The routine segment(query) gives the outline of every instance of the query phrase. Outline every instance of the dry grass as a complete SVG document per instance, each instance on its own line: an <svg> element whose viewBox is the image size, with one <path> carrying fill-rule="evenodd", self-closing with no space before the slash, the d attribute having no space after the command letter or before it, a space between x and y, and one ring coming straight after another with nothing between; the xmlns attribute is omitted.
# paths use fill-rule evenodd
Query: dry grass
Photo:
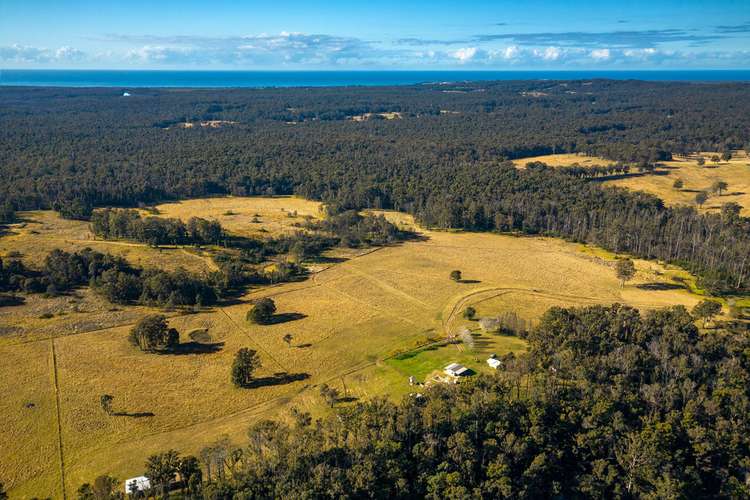
<svg viewBox="0 0 750 500"><path fill-rule="evenodd" d="M71 323L96 318L107 322L106 304L82 290L77 312L69 297L56 299L30 298L27 305L0 310L0 326L21 326L23 333L9 329L0 342L0 383L7 400L0 403L0 414L6 424L0 433L3 442L14 439L12 452L0 454L0 474L16 496L60 495L49 336L63 335L55 338L67 490L71 492L83 482L108 472L122 479L140 473L148 454L177 447L181 452L194 453L224 433L241 443L248 424L256 419L285 415L291 405L320 414L325 412L316 385L326 382L359 399L386 393L396 398L411 391L406 376L452 359L454 346L413 356L408 363L391 362L392 355L466 326L476 329L476 323L462 319L463 308L473 304L484 316L512 310L533 321L549 306L624 302L644 307L683 303L689 307L701 298L683 290L667 289L660 292L636 287L640 284L670 282L668 270L639 260L637 279L621 290L608 255L583 250L581 246L549 238L520 238L493 234L424 231L425 239L367 252L336 252L347 260L322 268L308 280L252 290L238 304L172 318L170 324L182 332L182 342L188 341L187 332L205 328L220 350L210 354L144 355L126 342L129 324L148 311L139 307L113 313L104 330L71 332ZM268 227L271 234L292 230L290 221L298 220L304 214L316 216L320 205L295 198L218 198L163 205L158 208L164 216L216 218L239 234L254 234L256 226ZM276 373L306 374L310 378L247 389L235 389L229 382L230 365L237 348L250 347L260 352L263 366L258 376L271 377ZM296 314L297 319L268 326L249 325L243 320L250 299L273 296L279 313ZM485 335L476 353L455 350L455 356L482 369L483 357L490 352L523 351L524 343L513 337ZM104 392L113 395L115 410L132 416L107 416L98 405ZM42 321L38 316L46 308L63 309L68 313ZM405 226L414 226L414 221L402 214L386 213L386 216ZM466 280L460 284L449 279L450 270L461 269ZM30 398L43 403L31 414L21 404ZM291 348L281 340L288 333L294 335ZM0 248L7 249L7 240L18 236L0 238ZM263 224L249 222L256 211ZM286 217L286 211L297 211L297 219ZM152 412L151 416L136 417L131 414Z"/></svg>
<svg viewBox="0 0 750 500"><path fill-rule="evenodd" d="M558 154L530 157L513 160L514 165L520 168L525 168L526 164L534 162L541 162L546 164L551 167L567 167L575 165L582 166L604 166L616 163L611 160L599 157L592 156L588 156L581 154Z"/></svg>
<svg viewBox="0 0 750 500"><path fill-rule="evenodd" d="M705 212L718 211L724 203L735 202L742 206L744 216L750 216L750 159L744 151L734 153L733 158L727 162L715 163L709 159L718 153L702 153L707 163L702 167L697 165L697 154L690 157L676 157L674 161L662 162L663 167L659 170L666 170L667 175L651 175L625 178L606 182L605 184L648 192L661 198L669 205L691 205ZM712 194L702 208L698 207L695 201L696 192L703 191L710 193L712 182L722 180L728 183L728 191L720 196ZM676 179L681 179L684 184L682 189L674 189L673 184Z"/></svg>
<svg viewBox="0 0 750 500"><path fill-rule="evenodd" d="M50 340L28 344L0 347L1 366L0 389L3 396L0 400L0 412L3 424L0 429L0 476L5 483L6 488L11 490L12 498L30 498L37 495L61 498L61 490L56 409Z"/></svg>
<svg viewBox="0 0 750 500"><path fill-rule="evenodd" d="M296 197L280 196L278 197L257 197L253 198L227 197L196 199L159 205L156 208L161 216L181 219L186 222L191 216L217 220L229 231L237 235L262 237L298 231L294 224L302 223L305 217L320 217L322 212L320 203Z"/></svg>
<svg viewBox="0 0 750 500"><path fill-rule="evenodd" d="M658 196L668 205L690 205L704 212L718 211L724 203L734 202L743 207L742 213L745 217L750 215L750 158L745 151L734 151L732 159L727 162L721 161L717 163L710 160L712 156L722 154L714 152L704 152L686 157L676 156L673 161L660 162L656 175L640 175L633 169L633 175L611 180L604 181L604 184L645 192ZM514 161L515 165L522 169L527 163L539 161L553 167L568 167L576 164L583 167L596 165L605 166L614 163L607 159L576 154L555 154L519 159ZM728 191L720 196L711 194L711 185L718 180L726 181L729 186ZM701 191L706 191L711 196L701 208L695 203L695 195ZM684 184L683 189L675 189L673 185L676 179L681 179ZM703 156L707 163L702 167L697 164L697 156Z"/></svg>
<svg viewBox="0 0 750 500"><path fill-rule="evenodd" d="M164 247L154 248L144 244L120 241L97 240L91 231L87 222L62 219L56 212L48 211L20 212L21 223L10 225L9 232L0 238L0 255L4 256L11 252L19 252L24 262L31 266L38 267L48 253L57 248L71 252L81 250L88 247L98 251L120 256L137 266L170 269L182 267L195 272L203 271L210 268L210 261L193 249Z"/></svg>

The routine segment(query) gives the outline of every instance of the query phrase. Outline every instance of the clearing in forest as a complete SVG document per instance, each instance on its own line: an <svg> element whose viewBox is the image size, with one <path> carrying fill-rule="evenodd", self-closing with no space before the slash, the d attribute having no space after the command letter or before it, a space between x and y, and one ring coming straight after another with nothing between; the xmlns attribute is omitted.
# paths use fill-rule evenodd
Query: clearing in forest
<svg viewBox="0 0 750 500"><path fill-rule="evenodd" d="M618 175L611 179L600 178L604 185L621 187L636 191L642 191L658 196L669 206L690 205L703 212L715 212L720 210L723 204L730 202L738 203L742 208L742 215L750 217L750 158L745 151L732 151L732 158L728 161L712 159L721 156L721 152L704 152L687 156L675 156L672 161L658 162L655 173L640 173L636 167L632 167L629 175ZM542 162L552 167L589 166L606 166L616 162L602 158L586 156L578 154L556 154L524 158L514 160L514 164L521 169L529 162ZM714 184L718 181L727 182L727 188L720 192L714 192ZM708 196L707 201L701 205L696 202L696 195L704 191ZM675 187L676 180L682 181L682 187ZM699 166L699 158L703 158L704 164Z"/></svg>
<svg viewBox="0 0 750 500"><path fill-rule="evenodd" d="M613 185L634 190L644 191L659 197L669 205L687 205L694 206L702 211L719 211L722 205L729 202L737 203L743 208L742 215L750 217L750 159L744 151L735 151L729 161L712 161L712 157L721 156L721 153L707 152L687 157L676 156L673 161L659 162L657 175L632 176L605 182L605 185ZM712 188L717 181L727 182L727 188L720 193L713 192ZM703 191L708 194L708 200L700 207L696 202L696 195ZM680 188L673 186L678 178L684 185ZM705 164L701 166L697 164L699 156L704 158Z"/></svg>
<svg viewBox="0 0 750 500"><path fill-rule="evenodd" d="M338 252L336 258L303 281L250 289L233 303L194 311L169 310L170 324L191 349L179 354L149 354L141 352L126 341L130 326L153 309L109 304L85 288L63 297L29 296L25 305L0 309L0 384L8 397L0 402L0 443L11 443L10 452L0 454L0 474L14 497L59 496L64 470L66 490L72 494L80 484L106 472L122 479L143 473L143 462L151 454L173 448L192 454L225 435L241 444L248 425L257 419L283 416L292 405L319 415L327 409L319 393L319 384L334 386L347 401L387 394L396 398L418 390L408 384L410 374L420 381L430 372L456 360L478 371L490 371L484 362L489 355L523 351L525 343L517 337L481 332L478 321L463 318L465 307L475 307L478 319L512 312L532 324L549 306L626 303L645 309L675 304L691 307L700 300L673 279L677 270L637 259L637 276L622 289L614 273L612 255L557 239L423 230L424 239L362 252ZM161 216L215 218L236 234L275 234L294 229L293 221L320 213L320 204L294 198L214 198L158 206ZM16 250L25 256L66 244L85 247L86 223L61 221L47 211L21 215L28 225L0 238L0 256ZM235 352L242 346L257 350L263 363L256 388L236 389L230 382L230 369ZM276 303L279 322L265 327L244 321L251 300L270 296ZM189 258L180 252L139 247L128 247L127 258L152 259L156 266L171 258ZM425 344L457 333L466 328L475 334L474 348L462 343L419 349ZM387 217L402 226L417 227L408 215L386 212ZM104 413L99 400L104 393L114 396L112 416ZM95 249L114 253L123 249L105 242ZM451 270L461 270L461 282L449 278Z"/></svg>

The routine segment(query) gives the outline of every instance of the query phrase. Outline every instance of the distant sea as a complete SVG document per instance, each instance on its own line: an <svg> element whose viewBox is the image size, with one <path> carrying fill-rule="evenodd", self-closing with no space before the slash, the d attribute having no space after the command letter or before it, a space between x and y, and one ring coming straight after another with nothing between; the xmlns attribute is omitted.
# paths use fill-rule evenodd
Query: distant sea
<svg viewBox="0 0 750 500"><path fill-rule="evenodd" d="M682 81L709 82L750 81L750 70L602 71L219 71L71 70L0 70L0 86L114 87L136 88L141 87L178 87L215 88L246 87L251 88L274 87L374 86L407 85L424 83L499 80L569 80L601 78L623 80L628 79L654 81Z"/></svg>

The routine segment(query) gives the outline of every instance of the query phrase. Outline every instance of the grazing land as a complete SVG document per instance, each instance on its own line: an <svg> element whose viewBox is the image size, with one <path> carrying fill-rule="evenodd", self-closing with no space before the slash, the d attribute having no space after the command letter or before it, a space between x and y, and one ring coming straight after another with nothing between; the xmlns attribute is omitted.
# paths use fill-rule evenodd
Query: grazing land
<svg viewBox="0 0 750 500"><path fill-rule="evenodd" d="M702 212L719 212L723 204L731 202L738 203L742 208L742 216L750 216L750 158L744 150L734 151L731 160L713 161L712 157L721 156L721 152L703 152L685 156L675 155L671 161L661 161L657 163L654 173L641 173L632 167L628 175L616 175L613 179L601 178L604 185L623 187L635 191L642 191L658 196L669 206L690 205ZM556 154L530 157L515 160L514 164L521 169L530 162L540 162L552 167L569 167L606 166L615 162L607 159L579 154ZM728 185L728 189L720 194L712 192L712 185L717 181L725 181ZM708 200L702 205L696 204L696 195L703 190L709 195ZM684 185L680 188L674 187L674 182L679 179ZM699 165L698 157L704 158L705 165Z"/></svg>
<svg viewBox="0 0 750 500"><path fill-rule="evenodd" d="M179 445L180 451L194 453L223 436L242 442L248 425L255 420L283 415L291 405L318 415L327 410L317 390L324 382L339 389L344 402L385 394L395 398L417 390L408 384L409 375L422 382L433 372L456 360L478 372L490 370L484 361L491 353L523 352L527 345L519 337L482 332L477 321L463 318L465 308L475 307L478 318L512 312L532 324L551 306L626 303L644 309L676 304L691 307L701 299L674 278L686 273L657 263L636 260L636 276L622 289L613 269L613 254L552 238L510 236L486 233L419 230L424 238L391 246L346 251L332 250L323 266L318 262L307 280L249 289L234 302L216 307L166 311L185 348L178 354L146 354L127 342L130 327L154 308L112 305L85 288L61 297L28 296L24 305L0 309L0 383L8 396L0 404L0 442L11 443L10 453L0 455L0 472L14 496L59 495L63 481L68 492L104 471L121 478L140 474L147 455ZM192 267L196 272L210 271L210 259L191 247L155 249L146 245L94 241L86 223L60 219L50 211L19 213L21 221L0 239L0 255L18 251L30 265L50 249L91 247L119 255L139 265ZM195 216L218 220L233 234L252 236L279 234L295 230L293 222L323 213L318 203L290 197L226 198L193 200L156 206L158 215L183 218ZM234 353L243 346L259 351L262 363L256 387L240 390L230 384L229 373ZM251 300L266 296L275 300L279 321L265 327L244 321ZM423 347L466 329L474 333L474 347L461 343ZM418 227L410 215L379 211L400 227ZM114 395L113 415L106 415L98 401L102 394ZM463 272L460 282L448 278L454 268ZM290 344L282 340L285 334L293 335Z"/></svg>
<svg viewBox="0 0 750 500"><path fill-rule="evenodd" d="M634 190L644 191L658 196L669 205L691 205L702 211L713 212L719 211L723 204L731 202L737 203L743 208L742 215L750 217L750 159L744 151L734 152L732 160L715 162L710 159L716 155L721 156L721 153L706 152L685 157L677 156L671 161L659 162L658 171L667 175L649 175L629 177L604 182L607 185L614 185ZM711 193L713 182L722 181L728 183L728 189L720 195ZM708 192L709 196L708 201L699 207L695 200L696 194L702 191ZM683 180L683 186L680 190L672 186L677 179ZM705 158L705 165L698 166L698 156Z"/></svg>

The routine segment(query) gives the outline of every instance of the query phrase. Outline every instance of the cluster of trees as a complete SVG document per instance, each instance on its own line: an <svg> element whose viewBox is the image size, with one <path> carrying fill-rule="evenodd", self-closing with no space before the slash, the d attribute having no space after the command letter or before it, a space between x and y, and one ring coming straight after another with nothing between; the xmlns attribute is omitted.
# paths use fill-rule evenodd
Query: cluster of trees
<svg viewBox="0 0 750 500"><path fill-rule="evenodd" d="M750 494L746 479L750 466L750 335L724 330L701 336L691 315L681 306L641 314L628 306L614 305L579 308L551 308L528 334L528 354L503 357L504 371L470 378L457 385L435 385L396 404L380 398L336 409L331 416L315 421L308 414L293 410L288 421L260 421L249 428L247 442L241 446L217 445L200 454L208 477L200 488L199 498L743 498ZM337 393L323 387L320 394L331 402Z"/></svg>
<svg viewBox="0 0 750 500"><path fill-rule="evenodd" d="M160 306L203 306L215 304L220 296L216 281L212 276L202 277L191 273L182 268L172 271L152 268L146 269L128 268L122 269L114 268L104 272L91 282L93 289L104 296L113 303L135 303Z"/></svg>
<svg viewBox="0 0 750 500"><path fill-rule="evenodd" d="M311 221L306 224L306 228L328 232L334 235L340 245L353 248L363 246L380 246L394 243L412 236L411 232L400 230L382 215L363 215L355 210L344 210L334 206L329 206L327 218L319 221Z"/></svg>
<svg viewBox="0 0 750 500"><path fill-rule="evenodd" d="M57 249L47 255L40 270L33 270L26 267L20 259L10 259L4 262L0 259L0 291L23 291L29 293L40 293L45 292L51 295L68 291L80 286L89 284L94 281L107 271L112 270L130 273L134 272L123 259L91 250L87 248L79 252L72 253Z"/></svg>
<svg viewBox="0 0 750 500"><path fill-rule="evenodd" d="M151 485L148 491L140 491L136 483L131 483L127 498L149 498L153 497L168 498L169 493L177 486L183 498L201 498L201 490L203 478L202 472L198 458L192 455L180 456L178 452L173 449L163 453L153 455L148 458L145 465L145 474ZM93 483L84 483L77 489L77 500L124 500L126 496L119 480L108 475L103 475L96 478Z"/></svg>
<svg viewBox="0 0 750 500"><path fill-rule="evenodd" d="M620 163L603 166L598 165L586 166L580 166L575 164L571 166L561 169L563 172L574 177L582 179L593 179L602 177L606 177L614 175L625 175L629 173L631 169L630 165ZM644 170L652 170L654 166L649 164Z"/></svg>
<svg viewBox="0 0 750 500"><path fill-rule="evenodd" d="M48 253L41 270L30 270L19 259L12 259L5 262L0 258L0 291L10 292L45 293L52 295L69 291L78 287L87 285L114 303L136 303L161 306L204 305L214 304L224 290L221 286L221 272L204 278L181 269L170 271L155 269L143 269L131 266L122 258L99 252L87 248L77 252L68 252L58 249Z"/></svg>
<svg viewBox="0 0 750 500"><path fill-rule="evenodd" d="M129 332L129 338L130 342L141 350L146 352L169 351L173 349L179 345L180 339L179 332L175 329L169 327L165 316L161 315L148 315L140 320Z"/></svg>
<svg viewBox="0 0 750 500"><path fill-rule="evenodd" d="M176 244L218 244L222 239L224 233L219 221L211 221L196 217L190 218L187 224L178 219L151 216L143 218L136 210L106 208L92 212L90 218L92 231L97 236L107 239L127 239L147 243L151 245Z"/></svg>

